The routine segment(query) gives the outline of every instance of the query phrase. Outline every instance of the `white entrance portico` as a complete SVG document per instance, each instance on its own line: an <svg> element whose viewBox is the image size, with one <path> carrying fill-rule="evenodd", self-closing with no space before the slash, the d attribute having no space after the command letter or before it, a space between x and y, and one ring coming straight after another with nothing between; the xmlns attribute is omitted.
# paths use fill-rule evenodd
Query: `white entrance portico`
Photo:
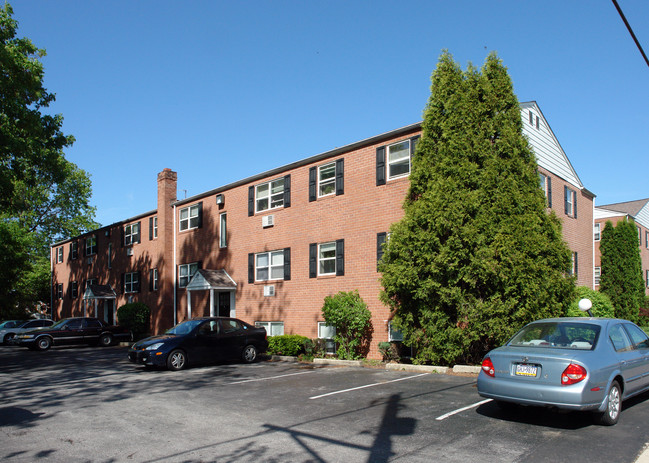
<svg viewBox="0 0 649 463"><path fill-rule="evenodd" d="M213 270L199 269L195 274L186 287L187 295L187 317L189 320L192 316L191 295L192 291L210 291L210 316L219 316L236 317L235 304L235 297L237 284L224 269L218 270Z"/></svg>
<svg viewBox="0 0 649 463"><path fill-rule="evenodd" d="M116 324L116 306L115 302L116 298L116 293L110 285L89 285L86 289L83 296L84 304L84 316L88 316L88 300L94 300L94 317L98 319L98 300L104 300L104 321L110 324Z"/></svg>

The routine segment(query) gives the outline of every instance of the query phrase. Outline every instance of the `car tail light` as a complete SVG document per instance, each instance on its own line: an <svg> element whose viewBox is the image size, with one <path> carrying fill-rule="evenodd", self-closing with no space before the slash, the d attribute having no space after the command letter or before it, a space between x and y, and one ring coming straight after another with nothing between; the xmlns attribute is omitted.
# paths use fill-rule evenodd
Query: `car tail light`
<svg viewBox="0 0 649 463"><path fill-rule="evenodd" d="M495 376L495 370L492 362L490 358L488 357L487 357L483 359L481 367L482 369L488 376L493 377Z"/></svg>
<svg viewBox="0 0 649 463"><path fill-rule="evenodd" d="M575 384L585 379L587 375L587 371L583 366L571 363L563 372L561 376L561 385L568 385Z"/></svg>

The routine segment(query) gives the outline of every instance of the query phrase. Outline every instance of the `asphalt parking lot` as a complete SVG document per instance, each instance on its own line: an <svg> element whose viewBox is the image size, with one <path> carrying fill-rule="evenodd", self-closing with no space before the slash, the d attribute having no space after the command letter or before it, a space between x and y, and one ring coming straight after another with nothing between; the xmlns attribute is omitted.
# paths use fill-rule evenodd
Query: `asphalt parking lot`
<svg viewBox="0 0 649 463"><path fill-rule="evenodd" d="M129 364L124 347L96 348L87 347L55 348L42 353L14 347L0 347L0 460L10 462L57 461L74 462L229 462L239 461L292 462L482 461L486 462L599 461L633 462L649 439L646 421L649 411L649 395L628 402L616 427L593 426L588 415L576 413L556 413L540 409L523 409L514 415L502 413L492 402L483 402L476 392L474 377L387 371L379 369L322 366L264 361L249 365L233 363L193 368L181 372L151 371Z"/></svg>

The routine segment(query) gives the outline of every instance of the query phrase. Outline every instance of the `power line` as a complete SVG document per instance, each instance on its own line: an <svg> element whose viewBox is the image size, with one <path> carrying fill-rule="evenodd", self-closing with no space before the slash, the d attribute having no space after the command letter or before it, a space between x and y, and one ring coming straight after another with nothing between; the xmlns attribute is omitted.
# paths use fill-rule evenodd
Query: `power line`
<svg viewBox="0 0 649 463"><path fill-rule="evenodd" d="M636 45L643 57L649 67L649 60L638 40L635 35L631 27L616 0L612 0L612 1L616 8L619 14L626 26Z"/></svg>

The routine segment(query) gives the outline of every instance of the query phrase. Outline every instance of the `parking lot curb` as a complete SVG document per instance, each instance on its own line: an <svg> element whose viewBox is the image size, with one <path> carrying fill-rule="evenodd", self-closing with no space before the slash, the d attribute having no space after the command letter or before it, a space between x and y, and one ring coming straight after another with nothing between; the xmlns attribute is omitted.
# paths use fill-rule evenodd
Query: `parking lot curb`
<svg viewBox="0 0 649 463"><path fill-rule="evenodd" d="M453 373L468 373L477 374L480 372L481 368L480 366L462 365L455 365L453 368Z"/></svg>
<svg viewBox="0 0 649 463"><path fill-rule="evenodd" d="M271 361L293 362L297 362L298 361L297 357L291 356L271 355L270 358Z"/></svg>
<svg viewBox="0 0 649 463"><path fill-rule="evenodd" d="M395 371L402 371L419 372L432 373L445 374L449 371L449 367L438 366L422 365L398 364L399 363L390 363L385 365L386 370Z"/></svg>
<svg viewBox="0 0 649 463"><path fill-rule="evenodd" d="M327 365L350 366L363 366L363 362L359 360L341 360L321 358L314 358L313 361L314 364Z"/></svg>

